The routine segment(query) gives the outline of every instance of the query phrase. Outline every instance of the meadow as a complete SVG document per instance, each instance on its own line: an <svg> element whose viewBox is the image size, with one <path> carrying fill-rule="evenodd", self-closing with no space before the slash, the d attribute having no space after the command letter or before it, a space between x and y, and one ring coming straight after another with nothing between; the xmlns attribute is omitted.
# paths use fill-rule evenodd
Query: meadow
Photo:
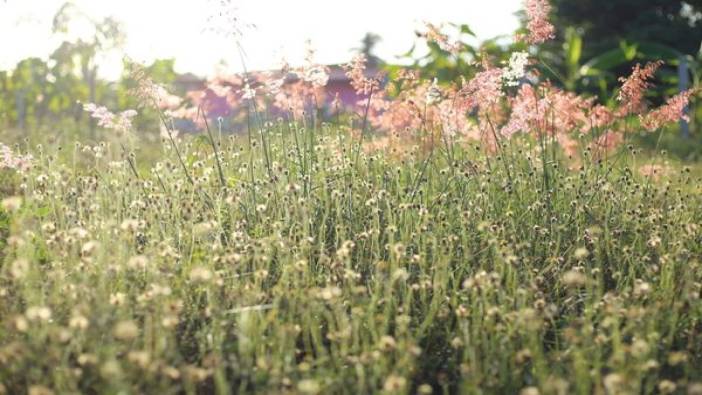
<svg viewBox="0 0 702 395"><path fill-rule="evenodd" d="M135 94L163 120L159 137L149 142L132 126L138 111L112 112L96 103L84 107L103 130L96 140L40 137L0 145L0 394L263 393L518 394L702 394L702 183L695 169L671 162L664 154L645 154L630 141L635 133L667 134L666 125L679 119L696 90L684 92L658 108L648 109L643 96L659 63L637 66L623 82L616 107L606 107L527 75L531 64L525 51L503 68L484 59L474 79L445 86L407 74L404 88L393 92L365 74L362 57L349 64L348 72L367 99L356 108L324 117L315 106L317 90L325 84L323 66L310 64L294 72L301 77L292 88L271 81L240 79L240 99L248 122L244 134L226 133L221 124L205 122L199 107L177 112L162 105L168 93L142 73ZM203 124L199 134L176 133L171 119L188 112ZM536 14L529 41L537 44L553 34ZM266 116L274 97L289 104L281 117ZM426 36L451 50L446 37L431 29Z"/></svg>

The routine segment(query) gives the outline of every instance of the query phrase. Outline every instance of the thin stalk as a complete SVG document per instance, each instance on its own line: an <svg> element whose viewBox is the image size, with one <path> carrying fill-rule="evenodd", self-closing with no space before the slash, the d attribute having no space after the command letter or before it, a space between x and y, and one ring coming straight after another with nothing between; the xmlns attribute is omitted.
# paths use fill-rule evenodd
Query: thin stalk
<svg viewBox="0 0 702 395"><path fill-rule="evenodd" d="M210 142L214 152L216 165L218 172L219 179L222 187L226 188L227 185L222 168L218 150L217 146L215 142L208 123L207 118L202 111L201 106L198 106L198 115L201 115L205 123L206 128L208 136ZM220 134L221 132L221 124L220 126Z"/></svg>

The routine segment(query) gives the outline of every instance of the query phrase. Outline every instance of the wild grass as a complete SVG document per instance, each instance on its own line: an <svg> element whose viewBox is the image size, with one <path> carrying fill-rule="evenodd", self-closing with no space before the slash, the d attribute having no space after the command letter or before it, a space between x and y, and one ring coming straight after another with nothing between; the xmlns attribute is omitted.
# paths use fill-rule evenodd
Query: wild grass
<svg viewBox="0 0 702 395"><path fill-rule="evenodd" d="M32 149L36 163L14 183L23 203L5 200L0 227L9 231L0 276L0 393L271 393L502 393L547 394L702 392L702 281L701 184L682 167L662 178L642 177L635 169L639 153L622 145L620 152L596 159L586 148L580 168L569 169L559 151L528 139L515 139L492 156L467 145L427 150L421 145L368 152L342 125L279 121L266 124L244 136L201 138L164 139L157 163L142 163L135 154L133 170L116 140L94 146L50 144Z"/></svg>
<svg viewBox="0 0 702 395"><path fill-rule="evenodd" d="M104 133L90 142L55 133L11 147L0 143L0 248L0 394L61 394L340 393L433 394L702 394L702 183L696 170L671 164L665 156L651 156L630 143L637 132L647 128L659 152L664 126L680 119L700 88L684 91L650 112L644 96L660 63L635 66L610 108L562 89L538 77L528 47L552 38L556 29L546 20L550 6L543 0L528 0L526 41L504 68L485 55L471 79L443 86L403 69L386 84L380 76L368 76L363 56L350 63L346 74L363 103L347 114L324 98L329 69L307 56L304 66L275 73L216 76L206 89L236 109L233 120L248 126L243 134L227 134L207 121L208 95L188 94L188 101L172 96L137 66L132 70L138 99L162 122L160 143L133 131L134 109L115 113L93 102L83 106ZM459 60L461 46L431 24L422 36ZM173 118L189 118L203 133L177 137Z"/></svg>

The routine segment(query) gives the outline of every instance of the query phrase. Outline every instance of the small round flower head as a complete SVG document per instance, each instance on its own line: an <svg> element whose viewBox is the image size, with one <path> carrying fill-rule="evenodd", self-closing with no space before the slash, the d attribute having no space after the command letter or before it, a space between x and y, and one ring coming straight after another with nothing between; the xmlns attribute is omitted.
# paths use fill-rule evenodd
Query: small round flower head
<svg viewBox="0 0 702 395"><path fill-rule="evenodd" d="M321 389L320 385L317 381L310 379L304 379L298 382L297 388L300 393L312 395L320 393Z"/></svg>
<svg viewBox="0 0 702 395"><path fill-rule="evenodd" d="M137 325L132 321L121 321L116 324L113 330L113 334L116 339L126 341L135 339L139 334L139 329Z"/></svg>
<svg viewBox="0 0 702 395"><path fill-rule="evenodd" d="M13 197L5 198L0 202L0 206L4 211L9 212L13 212L18 211L22 204L22 198L20 197L15 196Z"/></svg>
<svg viewBox="0 0 702 395"><path fill-rule="evenodd" d="M404 377L395 375L389 375L386 380L383 387L385 391L392 393L399 392L407 385L407 381Z"/></svg>

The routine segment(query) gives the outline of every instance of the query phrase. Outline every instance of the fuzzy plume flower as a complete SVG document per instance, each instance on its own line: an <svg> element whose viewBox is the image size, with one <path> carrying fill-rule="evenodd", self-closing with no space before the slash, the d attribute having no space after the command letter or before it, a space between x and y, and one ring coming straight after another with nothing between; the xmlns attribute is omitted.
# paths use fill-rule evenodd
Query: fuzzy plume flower
<svg viewBox="0 0 702 395"><path fill-rule="evenodd" d="M238 40L242 38L246 32L256 28L254 24L247 23L240 18L241 11L233 0L210 0L207 6L210 11L210 14L207 19L207 26L206 30L224 37Z"/></svg>
<svg viewBox="0 0 702 395"><path fill-rule="evenodd" d="M622 144L624 139L622 133L611 131L607 131L596 138L590 145L591 150L592 148L594 158L601 158L607 153L612 151Z"/></svg>
<svg viewBox="0 0 702 395"><path fill-rule="evenodd" d="M322 65L318 64L314 61L315 51L309 41L306 44L306 49L305 64L298 74L299 74L304 81L317 88L321 88L327 85L329 78L328 68Z"/></svg>
<svg viewBox="0 0 702 395"><path fill-rule="evenodd" d="M241 91L242 97L245 100L251 100L255 99L256 95L256 89L252 88L248 80L247 80L244 85Z"/></svg>
<svg viewBox="0 0 702 395"><path fill-rule="evenodd" d="M534 88L530 85L523 85L519 90L516 97L511 100L511 107L512 111L508 123L502 127L501 134L508 138L519 132L527 132L534 128L538 119L538 115L546 110L546 103L538 98Z"/></svg>
<svg viewBox="0 0 702 395"><path fill-rule="evenodd" d="M525 0L525 11L528 19L527 26L529 33L527 37L525 37L525 41L531 44L539 44L555 38L555 28L549 21L549 14L551 10L551 6L547 0Z"/></svg>
<svg viewBox="0 0 702 395"><path fill-rule="evenodd" d="M310 67L306 67L303 74L303 80L311 84L316 87L323 87L327 85L329 78L328 72L324 66L320 65L315 65Z"/></svg>
<svg viewBox="0 0 702 395"><path fill-rule="evenodd" d="M552 88L548 91L548 98L552 105L548 114L553 133L564 133L573 132L587 127L589 121L588 114L593 104L594 99L588 99L573 93L554 88Z"/></svg>
<svg viewBox="0 0 702 395"><path fill-rule="evenodd" d="M503 71L502 77L506 86L518 86L521 79L526 75L526 68L529 63L529 54L526 52L514 52L511 56L507 67Z"/></svg>
<svg viewBox="0 0 702 395"><path fill-rule="evenodd" d="M511 104L512 112L509 120L500 132L506 137L510 137L518 132L526 132L544 133L557 136L584 128L588 123L587 114L592 105L592 100L583 98L572 93L560 90L547 85L543 91L543 97L539 97L535 89L530 85L523 85Z"/></svg>
<svg viewBox="0 0 702 395"><path fill-rule="evenodd" d="M173 95L164 87L156 82L149 76L147 71L143 65L133 62L128 62L128 68L129 78L136 82L136 87L129 92L139 99L142 105L150 105L162 110L175 110L181 105L182 101L180 97Z"/></svg>
<svg viewBox="0 0 702 395"><path fill-rule="evenodd" d="M90 113L92 118L96 119L99 126L116 132L121 135L129 133L132 128L132 118L136 116L137 112L134 110L127 110L117 114L110 112L106 107L97 105L93 103L88 103L83 106L84 111Z"/></svg>
<svg viewBox="0 0 702 395"><path fill-rule="evenodd" d="M498 103L500 99L505 95L502 90L503 70L499 68L491 68L486 66L484 71L477 73L472 80L464 84L463 88L459 91L459 95L464 99L464 107L471 108L477 107L483 111L491 108Z"/></svg>
<svg viewBox="0 0 702 395"><path fill-rule="evenodd" d="M263 82L265 86L265 90L267 94L274 97L281 92L282 89L291 70L289 63L284 59L281 62L280 70L276 76L274 72L268 72L264 74Z"/></svg>
<svg viewBox="0 0 702 395"><path fill-rule="evenodd" d="M375 78L367 78L365 73L367 61L365 54L359 54L353 58L350 63L344 66L346 72L346 76L350 79L352 87L355 89L357 94L363 95L367 95L379 88L379 81Z"/></svg>
<svg viewBox="0 0 702 395"><path fill-rule="evenodd" d="M619 81L623 83L617 98L622 103L622 109L619 111L624 115L630 113L640 113L644 107L644 93L651 85L650 80L663 63L662 61L648 62L643 68L638 64L634 67L631 75L626 78L620 78Z"/></svg>
<svg viewBox="0 0 702 395"><path fill-rule="evenodd" d="M30 155L21 155L14 153L12 149L4 144L0 143L0 169L4 169L4 168L23 171L27 170L31 167L31 163L34 158Z"/></svg>
<svg viewBox="0 0 702 395"><path fill-rule="evenodd" d="M598 104L593 107L589 112L588 116L588 120L585 131L589 131L596 130L603 128L611 124L615 119L615 115L612 110L611 110L605 106Z"/></svg>
<svg viewBox="0 0 702 395"><path fill-rule="evenodd" d="M464 116L460 109L449 100L443 100L438 105L438 113L437 115L441 125L442 134L451 139L453 139L461 135L464 135L469 128L469 122L468 118Z"/></svg>
<svg viewBox="0 0 702 395"><path fill-rule="evenodd" d="M432 42L436 44L443 50L450 53L455 54L459 53L461 48L461 44L457 42L453 43L449 41L449 39L447 35L441 32L441 27L428 22L424 23L426 31L419 34L420 36L427 40L427 42Z"/></svg>
<svg viewBox="0 0 702 395"><path fill-rule="evenodd" d="M685 110L689 103L691 97L694 93L694 90L687 90L671 98L662 106L641 117L641 122L644 128L650 131L658 129L668 123L675 122L681 119L689 121L689 117L685 114Z"/></svg>
<svg viewBox="0 0 702 395"><path fill-rule="evenodd" d="M278 78L274 78L268 75L264 82L265 84L265 90L268 95L274 96L278 94L281 90L285 82L285 77Z"/></svg>

